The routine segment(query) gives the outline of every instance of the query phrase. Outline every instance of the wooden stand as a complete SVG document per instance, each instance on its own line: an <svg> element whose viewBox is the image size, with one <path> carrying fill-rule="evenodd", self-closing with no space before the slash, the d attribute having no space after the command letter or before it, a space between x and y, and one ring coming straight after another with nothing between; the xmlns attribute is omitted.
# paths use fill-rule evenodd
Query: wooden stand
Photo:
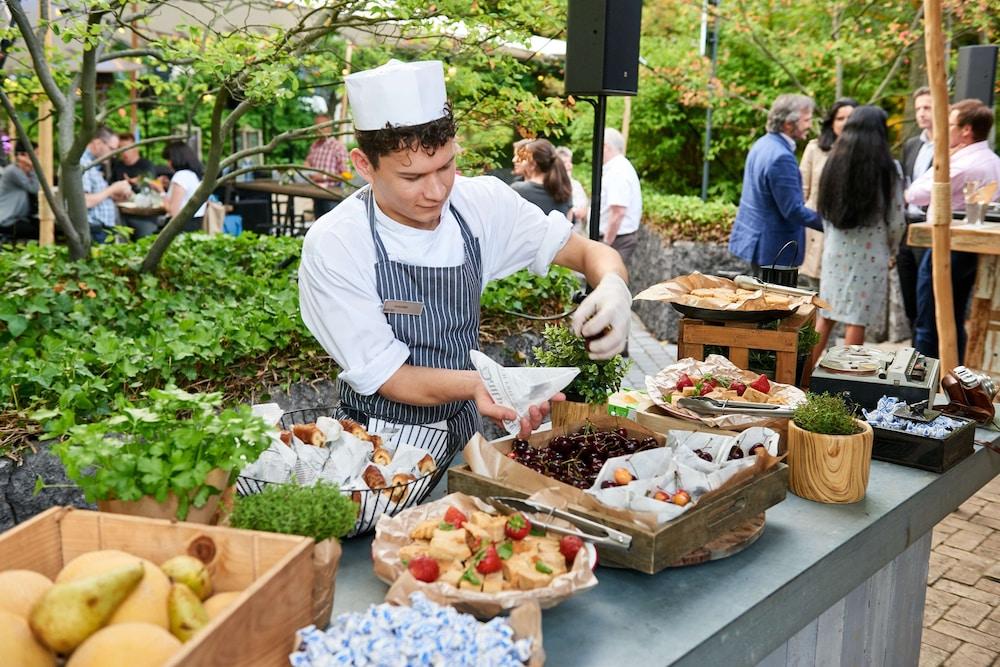
<svg viewBox="0 0 1000 667"><path fill-rule="evenodd" d="M866 422L855 420L864 430L854 435L831 436L802 430L790 419L788 445L789 489L800 497L819 502L830 503L852 503L864 499L869 477L873 440L873 430Z"/></svg>
<svg viewBox="0 0 1000 667"><path fill-rule="evenodd" d="M799 308L798 312L780 321L777 330L761 329L759 324L736 322L708 322L682 317L679 324L678 353L679 358L692 358L704 361L704 346L709 345L727 347L729 360L741 369L748 369L750 350L773 351L776 355L775 382L794 385L806 385L811 375L811 366L807 363L801 378L795 378L798 355L798 336L800 329L807 325L815 325L816 309L810 304Z"/></svg>

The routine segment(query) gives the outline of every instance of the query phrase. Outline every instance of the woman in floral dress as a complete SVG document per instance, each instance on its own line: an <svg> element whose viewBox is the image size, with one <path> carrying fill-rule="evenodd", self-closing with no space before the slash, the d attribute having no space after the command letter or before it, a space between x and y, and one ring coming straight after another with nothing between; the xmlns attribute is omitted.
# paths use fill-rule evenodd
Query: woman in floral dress
<svg viewBox="0 0 1000 667"><path fill-rule="evenodd" d="M905 228L903 213L903 185L900 167L890 154L886 126L887 114L878 107L866 105L855 108L845 124L842 133L832 148L821 177L818 210L824 219L824 241L820 294L833 308L821 312L816 325L821 337L815 353L817 360L826 347L830 332L837 322L845 322L845 344L863 344L866 328L885 317L888 298L890 258L894 257Z"/></svg>

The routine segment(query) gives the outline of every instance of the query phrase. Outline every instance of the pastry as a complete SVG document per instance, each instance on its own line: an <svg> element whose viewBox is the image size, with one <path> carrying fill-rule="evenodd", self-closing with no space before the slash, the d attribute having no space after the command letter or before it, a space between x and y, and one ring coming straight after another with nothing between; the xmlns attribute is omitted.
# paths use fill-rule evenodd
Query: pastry
<svg viewBox="0 0 1000 667"><path fill-rule="evenodd" d="M326 441L325 434L319 429L315 423L310 423L306 424L296 424L292 426L292 433L304 443L322 448Z"/></svg>
<svg viewBox="0 0 1000 667"><path fill-rule="evenodd" d="M398 503L404 501L409 491L407 485L416 479L412 474L397 473L392 477L391 488L383 492L389 494L392 501Z"/></svg>
<svg viewBox="0 0 1000 667"><path fill-rule="evenodd" d="M369 465L364 471L362 475L362 479L370 489L382 489L386 487L386 485L384 477L380 470L374 465Z"/></svg>
<svg viewBox="0 0 1000 667"><path fill-rule="evenodd" d="M372 461L378 465L387 465L391 463L392 457L389 451L381 447L376 447L372 453Z"/></svg>
<svg viewBox="0 0 1000 667"><path fill-rule="evenodd" d="M433 458L430 454L426 454L417 464L418 469L421 475L426 475L432 473L436 470L436 465Z"/></svg>

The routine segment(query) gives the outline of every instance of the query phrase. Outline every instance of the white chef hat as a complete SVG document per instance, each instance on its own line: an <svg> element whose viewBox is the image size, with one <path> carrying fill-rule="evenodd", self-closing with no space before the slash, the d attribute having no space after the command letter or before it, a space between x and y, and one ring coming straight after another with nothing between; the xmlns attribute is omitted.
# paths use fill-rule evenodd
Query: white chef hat
<svg viewBox="0 0 1000 667"><path fill-rule="evenodd" d="M394 127L404 127L420 125L444 117L447 103L442 61L422 61L406 63L393 59L385 64L373 69L348 75L344 80L356 130L364 131L384 129L388 124Z"/></svg>

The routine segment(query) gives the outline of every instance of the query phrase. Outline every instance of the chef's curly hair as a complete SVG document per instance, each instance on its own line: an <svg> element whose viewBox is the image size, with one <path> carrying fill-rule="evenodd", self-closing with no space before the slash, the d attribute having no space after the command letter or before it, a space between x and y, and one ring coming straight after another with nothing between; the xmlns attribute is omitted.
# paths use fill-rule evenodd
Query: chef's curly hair
<svg viewBox="0 0 1000 667"><path fill-rule="evenodd" d="M356 131L358 146L366 155L373 168L378 167L380 157L404 149L412 151L421 149L432 155L456 136L456 126L450 104L446 104L444 117L419 125L402 127L394 127L387 123L384 129L365 131Z"/></svg>

